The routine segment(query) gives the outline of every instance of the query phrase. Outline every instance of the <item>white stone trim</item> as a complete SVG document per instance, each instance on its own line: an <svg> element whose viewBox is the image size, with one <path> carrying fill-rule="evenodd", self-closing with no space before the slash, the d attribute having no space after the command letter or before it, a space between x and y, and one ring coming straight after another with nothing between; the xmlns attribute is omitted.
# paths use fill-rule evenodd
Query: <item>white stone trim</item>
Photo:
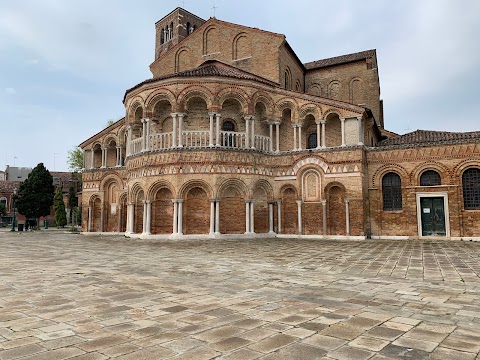
<svg viewBox="0 0 480 360"><path fill-rule="evenodd" d="M439 239L450 238L450 222L449 217L448 196L448 192L420 192L416 194L416 198L417 220L418 236L420 239L431 238ZM445 236L440 236L436 237L430 236L422 236L421 208L420 203L420 199L427 197L443 197L444 203L445 226L446 234Z"/></svg>

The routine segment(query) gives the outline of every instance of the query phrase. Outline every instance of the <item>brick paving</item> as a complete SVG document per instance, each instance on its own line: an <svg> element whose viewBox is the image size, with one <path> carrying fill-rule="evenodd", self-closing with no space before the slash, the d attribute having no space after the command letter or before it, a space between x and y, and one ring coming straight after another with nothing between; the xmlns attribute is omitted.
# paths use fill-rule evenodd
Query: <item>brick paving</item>
<svg viewBox="0 0 480 360"><path fill-rule="evenodd" d="M480 359L480 243L448 241L364 241L360 242L274 239L255 240L208 240L168 241L134 240L121 237L92 237L54 232L10 233L0 231L0 360L83 359L242 359L376 359Z"/></svg>

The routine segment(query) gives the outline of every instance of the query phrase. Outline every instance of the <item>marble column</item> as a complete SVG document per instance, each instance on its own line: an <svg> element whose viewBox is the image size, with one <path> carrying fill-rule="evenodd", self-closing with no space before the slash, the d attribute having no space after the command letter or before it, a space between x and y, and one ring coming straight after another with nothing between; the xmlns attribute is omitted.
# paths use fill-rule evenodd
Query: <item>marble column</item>
<svg viewBox="0 0 480 360"><path fill-rule="evenodd" d="M279 142L280 137L280 133L279 128L280 126L280 122L277 121L275 124L276 126L276 152L279 152L280 150L280 140Z"/></svg>
<svg viewBox="0 0 480 360"><path fill-rule="evenodd" d="M294 146L293 150L297 150L297 125L292 125L294 134Z"/></svg>
<svg viewBox="0 0 480 360"><path fill-rule="evenodd" d="M92 206L88 206L88 217L87 230L88 232L92 232Z"/></svg>
<svg viewBox="0 0 480 360"><path fill-rule="evenodd" d="M346 235L349 236L350 236L350 222L349 205L349 200L347 199L345 199L346 217Z"/></svg>
<svg viewBox="0 0 480 360"><path fill-rule="evenodd" d="M106 168L106 158L107 148L103 146L102 146L101 150L102 154L102 163L101 168Z"/></svg>
<svg viewBox="0 0 480 360"><path fill-rule="evenodd" d="M302 232L302 202L301 200L297 200L297 204L298 222L298 232L301 236Z"/></svg>
<svg viewBox="0 0 480 360"><path fill-rule="evenodd" d="M340 118L341 124L341 134L342 142L341 146L346 146L345 128L345 118Z"/></svg>
<svg viewBox="0 0 480 360"><path fill-rule="evenodd" d="M101 211L100 226L100 232L104 232L105 213L105 207L102 201Z"/></svg>
<svg viewBox="0 0 480 360"><path fill-rule="evenodd" d="M179 147L183 147L183 123L184 113L178 113L178 125L179 129L178 140L178 145Z"/></svg>
<svg viewBox="0 0 480 360"><path fill-rule="evenodd" d="M143 213L142 230L142 234L144 234L146 233L147 219L147 204L146 200L143 200Z"/></svg>
<svg viewBox="0 0 480 360"><path fill-rule="evenodd" d="M211 199L210 201L211 205L210 210L210 235L214 235L215 229L215 201L217 200Z"/></svg>
<svg viewBox="0 0 480 360"><path fill-rule="evenodd" d="M145 233L146 235L150 235L151 233L151 213L152 205L151 200L146 200L146 220Z"/></svg>
<svg viewBox="0 0 480 360"><path fill-rule="evenodd" d="M321 146L321 132L320 125L321 125L320 121L316 121L315 124L316 122L317 134L317 144L316 148L319 149Z"/></svg>
<svg viewBox="0 0 480 360"><path fill-rule="evenodd" d="M177 208L178 216L177 214L178 221L178 225L177 232L179 235L183 235L183 199L178 199L177 202L178 203Z"/></svg>
<svg viewBox="0 0 480 360"><path fill-rule="evenodd" d="M146 123L145 118L143 118L141 119L142 127L142 151L143 153L146 149Z"/></svg>
<svg viewBox="0 0 480 360"><path fill-rule="evenodd" d="M250 117L251 123L251 148L253 149L257 148L255 146L255 117L253 116Z"/></svg>
<svg viewBox="0 0 480 360"><path fill-rule="evenodd" d="M362 116L358 116L357 118L358 130L358 145L363 145L364 143L364 136L362 122Z"/></svg>
<svg viewBox="0 0 480 360"><path fill-rule="evenodd" d="M246 229L245 234L251 233L250 232L250 202L251 201L247 200L245 202L245 208L246 214L245 221Z"/></svg>
<svg viewBox="0 0 480 360"><path fill-rule="evenodd" d="M132 133L132 129L131 125L128 126L127 135L126 153L126 156L130 156L132 151L131 149Z"/></svg>
<svg viewBox="0 0 480 360"><path fill-rule="evenodd" d="M214 117L215 113L211 112L210 114L209 112L210 124L209 141L209 147L213 147L214 145L214 141L213 143L214 137Z"/></svg>
<svg viewBox="0 0 480 360"><path fill-rule="evenodd" d="M216 114L216 146L220 146L220 128L221 114L217 113Z"/></svg>
<svg viewBox="0 0 480 360"><path fill-rule="evenodd" d="M171 114L172 118L173 129L172 138L172 147L175 148L177 147L177 113L173 113Z"/></svg>
<svg viewBox="0 0 480 360"><path fill-rule="evenodd" d="M126 233L129 234L133 233L134 211L134 204L132 203L128 203L127 206L127 216Z"/></svg>
<svg viewBox="0 0 480 360"><path fill-rule="evenodd" d="M118 215L117 220L118 218L117 225L117 231L118 233L122 232L123 213L123 209L121 204L118 204L116 210L118 213Z"/></svg>
<svg viewBox="0 0 480 360"><path fill-rule="evenodd" d="M145 151L149 151L150 149L150 136L151 128L150 130L151 125L151 121L149 118L145 118L145 130L144 137L145 147Z"/></svg>
<svg viewBox="0 0 480 360"><path fill-rule="evenodd" d="M320 122L321 124L322 140L321 144L322 148L325 148L326 146L326 134L325 130L326 126L326 122L325 120L321 120Z"/></svg>
<svg viewBox="0 0 480 360"><path fill-rule="evenodd" d="M269 202L268 204L269 210L269 233L274 233L274 206L273 202Z"/></svg>
<svg viewBox="0 0 480 360"><path fill-rule="evenodd" d="M215 234L220 234L220 205L219 200L216 200L215 207Z"/></svg>
<svg viewBox="0 0 480 360"><path fill-rule="evenodd" d="M323 236L326 236L327 234L327 213L326 200L323 200L321 201L322 205L322 218L323 226L322 228L323 232Z"/></svg>
<svg viewBox="0 0 480 360"><path fill-rule="evenodd" d="M269 122L268 125L269 123L269 134L270 138L269 151L272 152L273 152L273 122Z"/></svg>
<svg viewBox="0 0 480 360"><path fill-rule="evenodd" d="M246 116L245 118L244 116L246 129L245 136L245 148L250 148L250 130L249 132L250 117Z"/></svg>
<svg viewBox="0 0 480 360"><path fill-rule="evenodd" d="M172 235L177 235L178 231L178 204L176 199L172 200L174 206L173 215L173 231Z"/></svg>
<svg viewBox="0 0 480 360"><path fill-rule="evenodd" d="M254 202L253 199L250 203L250 227L251 233L255 233L254 220Z"/></svg>
<svg viewBox="0 0 480 360"><path fill-rule="evenodd" d="M282 216L281 205L282 205L281 201L277 201L277 234L281 234L282 232Z"/></svg>

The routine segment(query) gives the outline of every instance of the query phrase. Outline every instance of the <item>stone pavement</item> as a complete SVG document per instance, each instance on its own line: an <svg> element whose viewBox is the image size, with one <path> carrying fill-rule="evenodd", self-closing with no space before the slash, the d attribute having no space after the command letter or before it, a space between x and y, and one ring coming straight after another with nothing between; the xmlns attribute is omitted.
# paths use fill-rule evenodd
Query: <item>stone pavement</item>
<svg viewBox="0 0 480 360"><path fill-rule="evenodd" d="M18 233L0 232L0 359L20 359L24 360L63 359L93 360L100 359L250 359L441 359L480 359L480 243L448 241L365 241L361 242L275 239L239 241L211 240L166 241L134 240L121 237L87 237L79 235L40 232Z"/></svg>

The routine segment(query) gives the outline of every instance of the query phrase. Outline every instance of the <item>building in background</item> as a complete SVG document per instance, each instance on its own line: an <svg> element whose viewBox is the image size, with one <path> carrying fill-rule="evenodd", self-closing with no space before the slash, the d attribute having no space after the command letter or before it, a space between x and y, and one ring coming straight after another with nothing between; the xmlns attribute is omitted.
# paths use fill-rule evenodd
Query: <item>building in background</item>
<svg viewBox="0 0 480 360"><path fill-rule="evenodd" d="M155 59L150 67L153 77L127 90L124 97L126 116L80 144L84 152L84 164L82 197L83 209L83 232L88 233L123 233L132 237L249 237L276 236L324 238L417 238L480 239L480 132L456 133L418 130L402 136L384 129L389 119L384 119L376 51L370 50L302 64L284 35L230 23L212 17L206 21L179 7L156 23Z"/></svg>

